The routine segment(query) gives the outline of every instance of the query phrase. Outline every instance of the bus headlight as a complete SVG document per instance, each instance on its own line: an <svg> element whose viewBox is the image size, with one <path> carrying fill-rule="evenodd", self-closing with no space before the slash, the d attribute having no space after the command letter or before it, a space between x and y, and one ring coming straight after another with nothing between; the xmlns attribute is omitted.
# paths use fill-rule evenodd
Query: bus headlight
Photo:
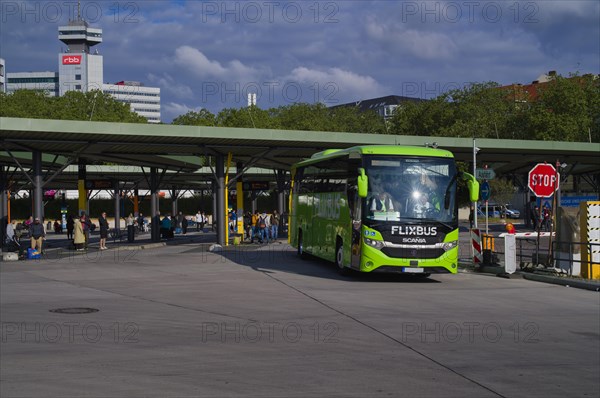
<svg viewBox="0 0 600 398"><path fill-rule="evenodd" d="M385 245L383 241L378 241L366 238L364 238L365 245L366 244L374 248L379 249L383 248Z"/></svg>
<svg viewBox="0 0 600 398"><path fill-rule="evenodd" d="M458 242L456 241L450 241L452 242L447 242L443 244L442 249L443 247L444 251L448 251L456 247Z"/></svg>

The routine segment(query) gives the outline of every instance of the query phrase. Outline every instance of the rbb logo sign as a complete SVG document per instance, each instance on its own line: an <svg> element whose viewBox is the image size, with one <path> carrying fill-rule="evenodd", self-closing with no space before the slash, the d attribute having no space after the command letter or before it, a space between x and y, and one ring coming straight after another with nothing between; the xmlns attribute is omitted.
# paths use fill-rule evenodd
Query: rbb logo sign
<svg viewBox="0 0 600 398"><path fill-rule="evenodd" d="M65 65L77 65L81 64L82 55L68 55L62 57L62 64Z"/></svg>
<svg viewBox="0 0 600 398"><path fill-rule="evenodd" d="M528 188L538 197L550 197L558 189L559 183L559 175L554 167L550 164L538 164L529 172L528 181Z"/></svg>

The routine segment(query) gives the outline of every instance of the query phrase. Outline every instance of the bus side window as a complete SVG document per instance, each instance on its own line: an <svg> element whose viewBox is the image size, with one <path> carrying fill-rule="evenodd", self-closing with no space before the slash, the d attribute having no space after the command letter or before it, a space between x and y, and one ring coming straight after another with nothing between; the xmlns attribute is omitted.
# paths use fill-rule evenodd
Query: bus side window
<svg viewBox="0 0 600 398"><path fill-rule="evenodd" d="M347 195L348 199L348 205L350 212L351 217L354 221L355 217L355 207L356 203L358 200L358 189L356 183L357 182L349 182L348 187Z"/></svg>

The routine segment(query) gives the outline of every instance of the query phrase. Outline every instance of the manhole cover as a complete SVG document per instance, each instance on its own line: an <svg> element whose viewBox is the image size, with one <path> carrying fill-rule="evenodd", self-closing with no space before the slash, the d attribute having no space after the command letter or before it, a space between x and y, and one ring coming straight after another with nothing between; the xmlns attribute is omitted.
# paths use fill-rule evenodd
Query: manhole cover
<svg viewBox="0 0 600 398"><path fill-rule="evenodd" d="M75 308L64 308L52 309L48 311L51 312L65 314L84 314L97 312L100 310L93 308L73 307Z"/></svg>

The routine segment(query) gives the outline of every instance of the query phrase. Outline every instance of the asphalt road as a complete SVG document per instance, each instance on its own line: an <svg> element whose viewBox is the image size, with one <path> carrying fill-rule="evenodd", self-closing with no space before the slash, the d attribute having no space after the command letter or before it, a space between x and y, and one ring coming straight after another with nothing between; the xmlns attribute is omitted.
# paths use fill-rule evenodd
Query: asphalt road
<svg viewBox="0 0 600 398"><path fill-rule="evenodd" d="M286 244L237 248L218 254L205 252L205 246L190 244L131 252L116 249L59 259L0 264L1 343L0 348L0 396L5 397L127 396L282 397L594 397L600 396L600 299L599 293L517 279L505 279L468 273L432 277L426 280L393 276L339 277L332 265L317 260L301 261ZM98 312L75 314L50 312L66 308L91 308Z"/></svg>

